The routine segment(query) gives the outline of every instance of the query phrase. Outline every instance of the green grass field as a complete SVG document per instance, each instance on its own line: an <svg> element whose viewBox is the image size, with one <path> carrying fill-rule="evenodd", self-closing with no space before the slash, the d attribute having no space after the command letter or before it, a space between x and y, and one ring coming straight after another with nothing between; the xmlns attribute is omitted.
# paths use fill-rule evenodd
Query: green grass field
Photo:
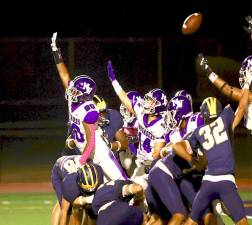
<svg viewBox="0 0 252 225"><path fill-rule="evenodd" d="M56 197L54 193L43 193L39 194L0 194L0 225L50 225L50 221L51 211L56 201ZM245 192L241 192L241 195L244 200L252 200L252 193L248 191L247 192L243 191ZM234 224L228 217L224 216L223 217L227 225ZM252 224L252 220L249 220L249 223Z"/></svg>
<svg viewBox="0 0 252 225"><path fill-rule="evenodd" d="M39 194L0 194L0 225L49 225L50 221L51 211L56 201L56 197L54 193L43 193Z"/></svg>

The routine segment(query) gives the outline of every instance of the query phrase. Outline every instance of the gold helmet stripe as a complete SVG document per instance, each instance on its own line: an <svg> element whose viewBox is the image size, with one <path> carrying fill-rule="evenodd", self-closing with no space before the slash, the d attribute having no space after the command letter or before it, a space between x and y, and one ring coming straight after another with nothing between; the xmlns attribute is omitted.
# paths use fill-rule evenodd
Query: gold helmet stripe
<svg viewBox="0 0 252 225"><path fill-rule="evenodd" d="M84 171L84 167L83 165L82 170L86 184L89 185L87 175L85 169Z"/></svg>
<svg viewBox="0 0 252 225"><path fill-rule="evenodd" d="M216 117L217 115L217 108L216 101L217 101L215 97L209 97L207 98L206 98L202 104L206 103L210 114L209 117L210 118Z"/></svg>

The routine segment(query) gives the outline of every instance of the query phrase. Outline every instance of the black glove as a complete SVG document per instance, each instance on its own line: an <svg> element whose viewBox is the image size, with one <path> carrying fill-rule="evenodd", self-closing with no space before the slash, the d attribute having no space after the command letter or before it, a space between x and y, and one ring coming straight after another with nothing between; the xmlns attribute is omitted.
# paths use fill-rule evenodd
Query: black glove
<svg viewBox="0 0 252 225"><path fill-rule="evenodd" d="M213 71L209 65L208 64L207 60L201 52L199 55L198 53L198 62L201 68L206 75L209 76Z"/></svg>
<svg viewBox="0 0 252 225"><path fill-rule="evenodd" d="M248 16L244 18L246 19L248 23L248 27L243 26L245 27L243 27L248 34L252 35L252 17L251 16Z"/></svg>

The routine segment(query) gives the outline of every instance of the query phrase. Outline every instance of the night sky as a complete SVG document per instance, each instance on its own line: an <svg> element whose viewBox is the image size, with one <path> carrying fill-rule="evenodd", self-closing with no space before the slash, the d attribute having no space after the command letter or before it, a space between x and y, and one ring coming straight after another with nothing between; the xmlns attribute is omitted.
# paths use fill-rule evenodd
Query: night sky
<svg viewBox="0 0 252 225"><path fill-rule="evenodd" d="M28 3L24 2L7 5L2 8L0 16L1 22L0 37L31 36L38 37L36 36L46 37L55 31L60 32L62 36L75 36L79 37L88 36L120 36L124 37L135 36L148 36L155 37L159 36L172 37L181 35L181 25L184 19L190 14L199 11L203 13L203 23L198 35L221 37L228 37L233 38L240 35L242 28L242 24L246 24L244 17L251 13L251 0L232 1L230 0L170 0L168 1L147 1L143 2L135 1L117 1L115 4L111 1L77 1L62 1L40 2Z"/></svg>
<svg viewBox="0 0 252 225"><path fill-rule="evenodd" d="M135 89L144 93L150 88L157 87L157 51L156 38L163 38L163 78L165 90L171 95L178 88L188 89L194 97L198 97L196 88L197 80L195 73L194 60L199 51L211 55L217 55L217 43L223 45L223 55L241 61L249 52L249 37L242 28L247 25L245 17L252 14L251 5L251 0L201 0L135 1L82 1L55 1L47 2L43 1L7 3L1 8L0 19L1 23L0 36L0 66L0 99L5 106L5 100L10 101L10 114L6 107L5 115L1 115L2 120L29 119L33 116L37 119L45 119L63 116L62 110L55 110L50 106L50 113L41 109L34 110L38 113L30 114L28 109L21 113L11 108L13 99L21 100L20 105L23 99L28 99L29 104L34 104L30 99L38 99L59 99L63 102L57 103L60 107L64 106L64 91L60 83L50 49L50 39L53 32L58 32L58 41L67 64L67 47L63 40L68 37L74 37L83 38L90 37L94 40L101 38L113 38L113 40L129 40L122 38L133 37L152 38L152 43L142 43L118 42L93 44L88 42L76 44L75 59L75 70L89 74L93 74L99 90L105 98L113 98L114 107L119 106L119 101L114 94L108 79L104 79L106 72L106 63L108 59L112 59L119 78L123 85L128 84L127 89ZM203 20L200 29L194 34L188 36L181 34L181 27L185 18L195 12L202 12ZM27 37L27 42L22 42L22 37ZM208 38L216 42L207 43ZM211 43L213 44L214 51L211 50ZM18 114L13 116L14 110Z"/></svg>

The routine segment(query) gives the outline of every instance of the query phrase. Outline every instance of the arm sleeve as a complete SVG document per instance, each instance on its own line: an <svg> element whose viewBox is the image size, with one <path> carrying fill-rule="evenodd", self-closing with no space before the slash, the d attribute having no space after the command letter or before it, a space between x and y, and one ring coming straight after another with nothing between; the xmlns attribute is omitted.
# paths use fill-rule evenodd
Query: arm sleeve
<svg viewBox="0 0 252 225"><path fill-rule="evenodd" d="M89 140L88 140L81 157L79 161L81 165L84 165L86 162L88 158L90 158L91 155L94 150L95 146L95 136L96 124L89 124L88 126L90 134Z"/></svg>

